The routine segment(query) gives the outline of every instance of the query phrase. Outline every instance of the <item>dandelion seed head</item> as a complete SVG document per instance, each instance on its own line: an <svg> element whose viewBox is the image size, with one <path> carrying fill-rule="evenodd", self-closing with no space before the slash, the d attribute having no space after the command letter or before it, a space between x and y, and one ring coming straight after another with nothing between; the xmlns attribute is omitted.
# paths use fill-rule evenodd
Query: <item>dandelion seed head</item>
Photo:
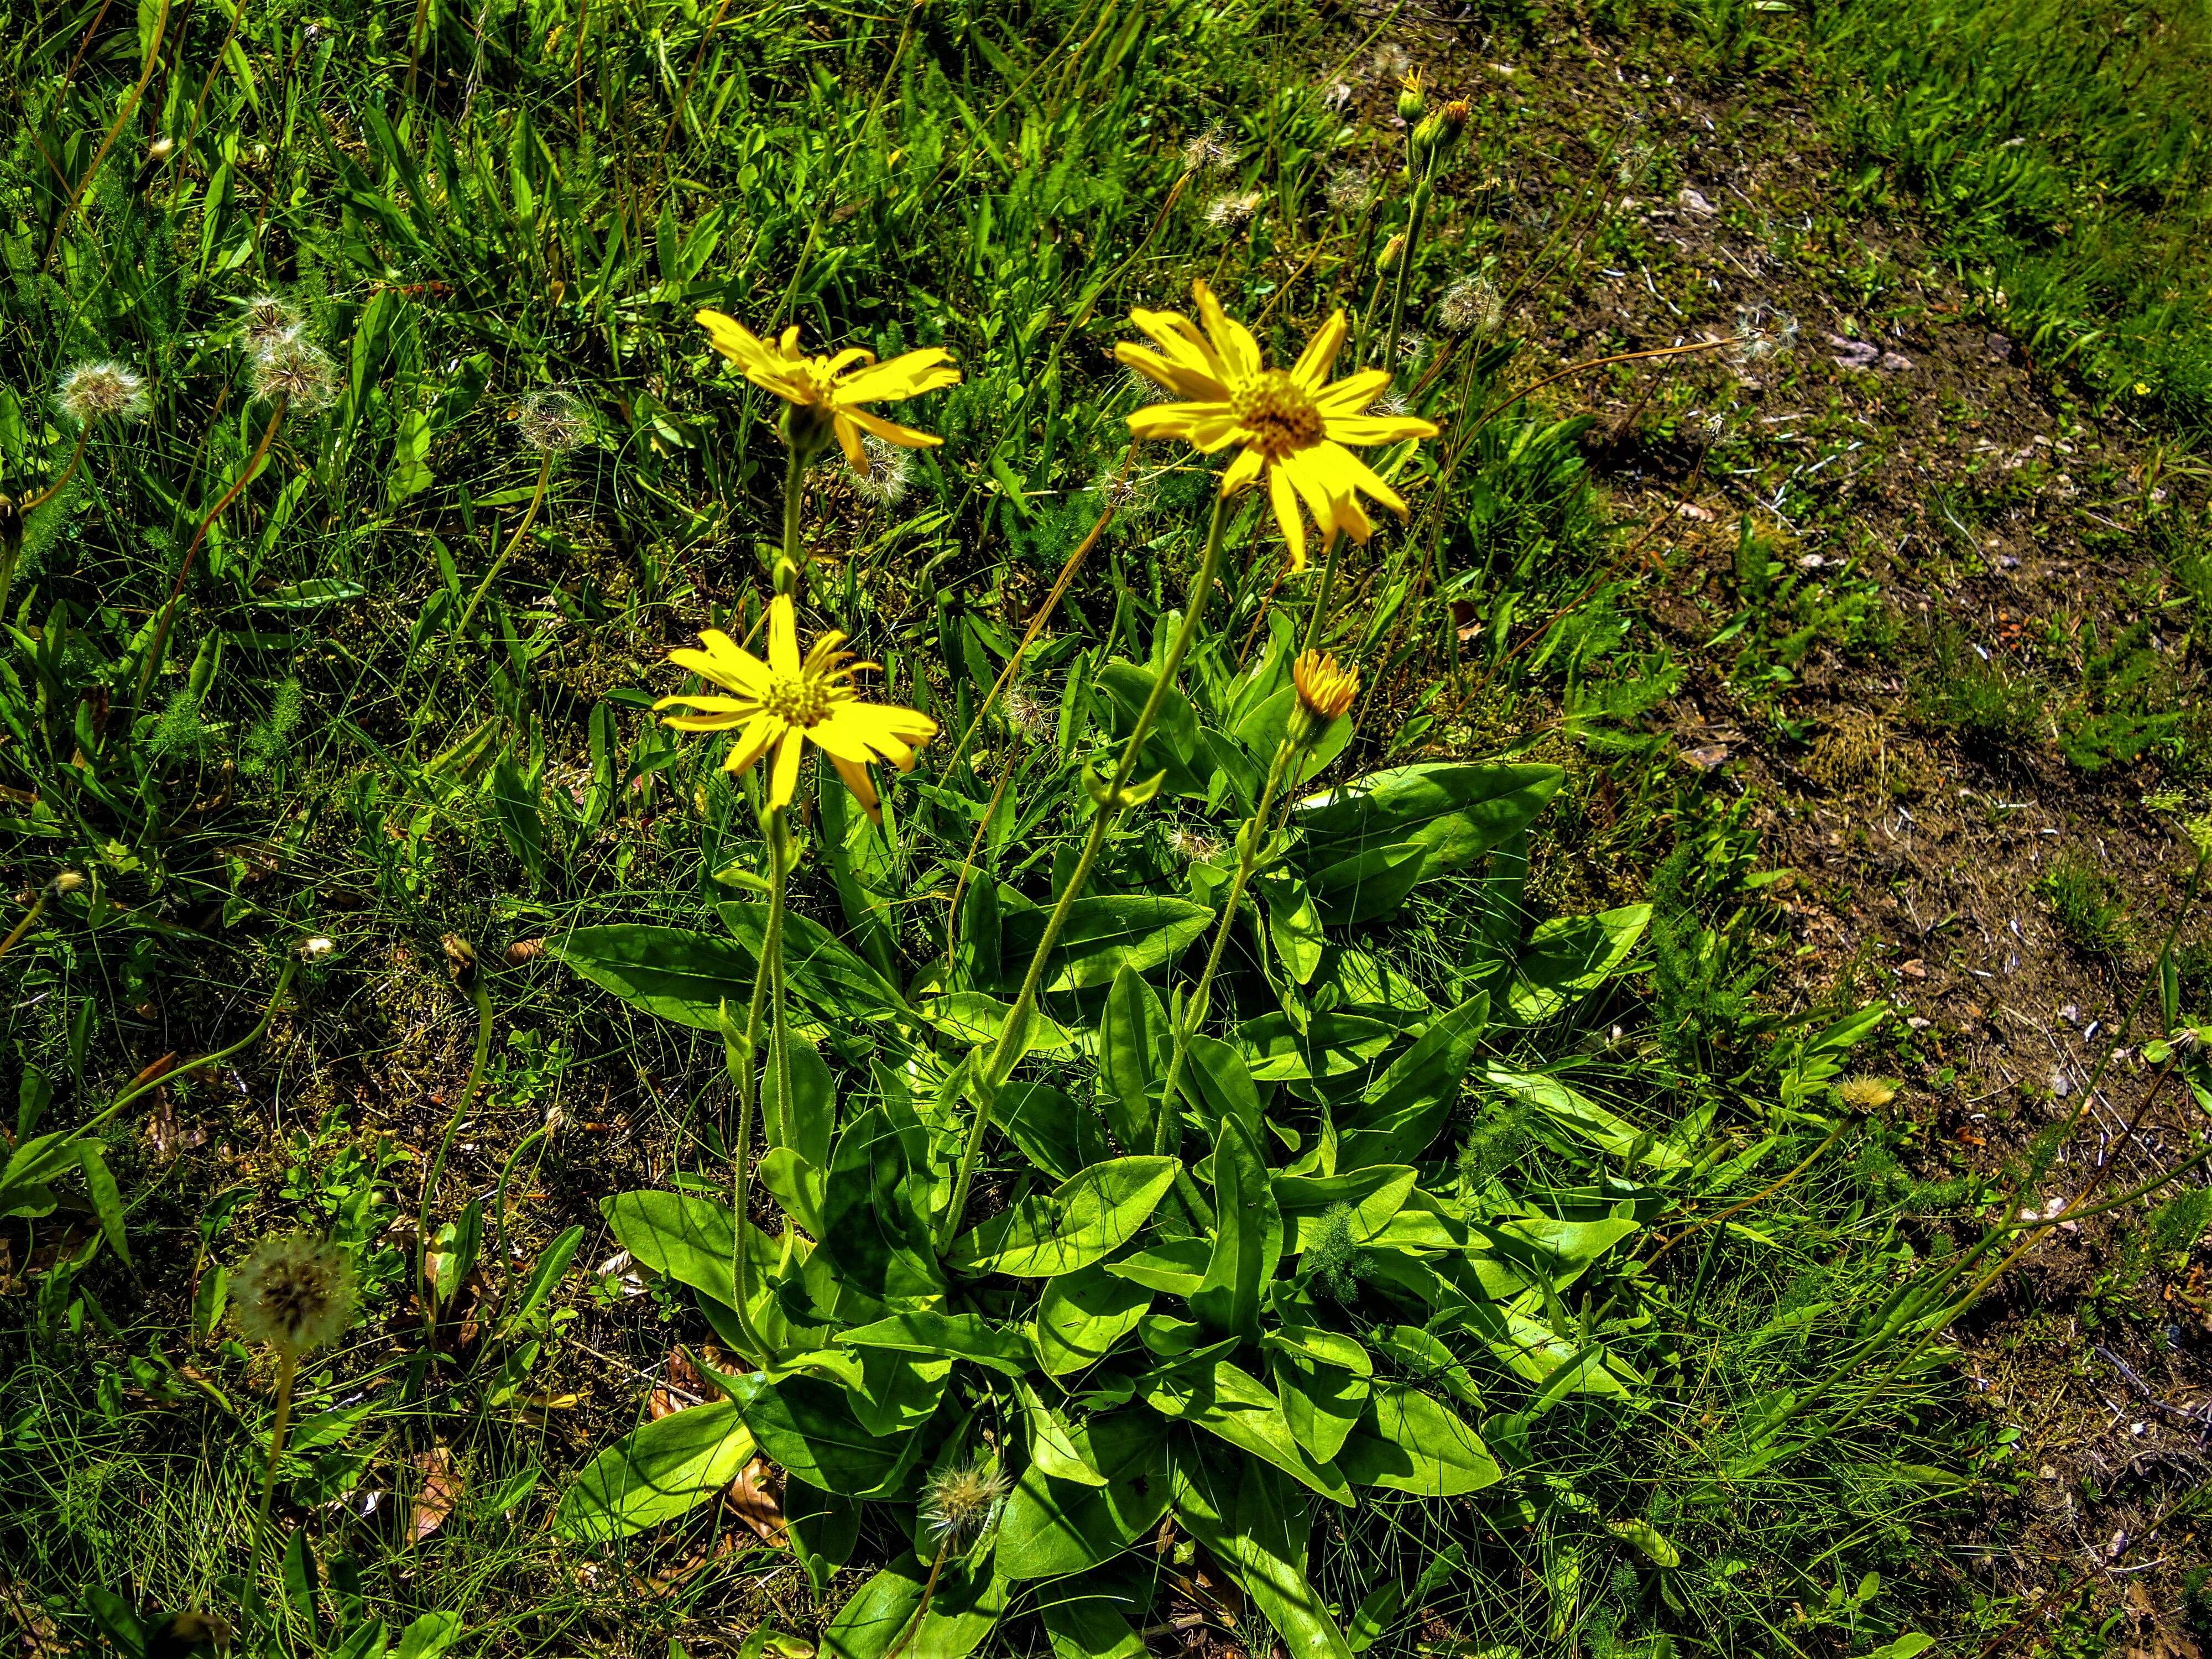
<svg viewBox="0 0 2212 1659"><path fill-rule="evenodd" d="M1413 68L1412 55L1403 46L1395 42L1386 42L1376 49L1368 65L1367 76L1371 82L1387 86L1397 86L1408 76Z"/></svg>
<svg viewBox="0 0 2212 1659"><path fill-rule="evenodd" d="M1363 168L1348 166L1332 175L1324 187L1324 199L1332 210L1346 212L1355 211L1365 206L1372 198L1375 192L1375 182L1371 174Z"/></svg>
<svg viewBox="0 0 2212 1659"><path fill-rule="evenodd" d="M1898 1091L1893 1084L1884 1079L1864 1075L1854 1075L1834 1085L1834 1091L1838 1101L1851 1110L1863 1112L1878 1111L1887 1107L1895 1099Z"/></svg>
<svg viewBox="0 0 2212 1659"><path fill-rule="evenodd" d="M994 1523L1008 1490L1006 1478L998 1468L978 1462L946 1468L933 1474L927 1483L920 1513L934 1536L956 1547L979 1536Z"/></svg>
<svg viewBox="0 0 2212 1659"><path fill-rule="evenodd" d="M143 377L120 362L104 361L77 365L68 371L60 382L57 399L62 412L72 422L83 427L109 417L131 422L144 419L150 410L150 398Z"/></svg>
<svg viewBox="0 0 2212 1659"><path fill-rule="evenodd" d="M1455 334L1472 334L1482 338L1494 333L1503 323L1503 298L1486 277L1466 276L1452 283L1446 290L1437 306L1438 320L1447 331Z"/></svg>
<svg viewBox="0 0 2212 1659"><path fill-rule="evenodd" d="M1095 490L1118 513L1127 514L1141 510L1149 497L1149 491L1138 480L1114 471L1102 477L1094 486Z"/></svg>
<svg viewBox="0 0 2212 1659"><path fill-rule="evenodd" d="M1376 412L1393 417L1404 417L1411 413L1411 406L1402 392L1394 389L1386 392L1378 398L1373 407Z"/></svg>
<svg viewBox="0 0 2212 1659"><path fill-rule="evenodd" d="M516 427L524 442L532 448L551 454L569 453L583 446L592 435L594 422L586 404L573 395L558 386L537 389L522 398Z"/></svg>
<svg viewBox="0 0 2212 1659"><path fill-rule="evenodd" d="M1182 149L1182 158L1187 171L1194 173L1226 172L1237 161L1237 152L1229 143L1222 129L1218 125L1189 139Z"/></svg>
<svg viewBox="0 0 2212 1659"><path fill-rule="evenodd" d="M236 1325L246 1341L265 1344L292 1358L336 1342L349 1325L354 1305L353 1274L344 1253L330 1242L304 1233L266 1237L231 1277Z"/></svg>
<svg viewBox="0 0 2212 1659"><path fill-rule="evenodd" d="M1220 849L1219 841L1197 831L1180 828L1170 832L1168 837L1169 844L1176 855L1189 862L1204 862L1212 858Z"/></svg>
<svg viewBox="0 0 2212 1659"><path fill-rule="evenodd" d="M240 344L249 352L258 356L301 336L304 325L295 309L276 295L264 293L247 300L243 307L238 331Z"/></svg>
<svg viewBox="0 0 2212 1659"><path fill-rule="evenodd" d="M848 464L848 471L855 494L878 506L892 506L902 499L908 489L912 465L907 451L866 434L862 438L862 459L860 465Z"/></svg>
<svg viewBox="0 0 2212 1659"><path fill-rule="evenodd" d="M1229 230L1240 226L1251 220L1264 199L1257 191L1225 194L1217 198L1206 207L1205 216L1207 222L1216 229Z"/></svg>
<svg viewBox="0 0 2212 1659"><path fill-rule="evenodd" d="M1025 687L1015 684L1006 691L1001 706L1005 718L1014 731L1026 739L1036 742L1046 733L1050 712L1043 702Z"/></svg>
<svg viewBox="0 0 2212 1659"><path fill-rule="evenodd" d="M281 341L253 358L252 385L255 398L265 401L283 398L291 414L310 417L331 407L337 395L337 370L331 356L306 339L296 337Z"/></svg>
<svg viewBox="0 0 2212 1659"><path fill-rule="evenodd" d="M1740 366L1784 355L1794 347L1800 328L1797 318L1763 300L1737 307L1734 343L1728 355L1731 362Z"/></svg>
<svg viewBox="0 0 2212 1659"><path fill-rule="evenodd" d="M1418 359L1428 345L1426 337L1414 331L1408 330L1401 331L1399 341L1399 349L1401 356L1410 360Z"/></svg>

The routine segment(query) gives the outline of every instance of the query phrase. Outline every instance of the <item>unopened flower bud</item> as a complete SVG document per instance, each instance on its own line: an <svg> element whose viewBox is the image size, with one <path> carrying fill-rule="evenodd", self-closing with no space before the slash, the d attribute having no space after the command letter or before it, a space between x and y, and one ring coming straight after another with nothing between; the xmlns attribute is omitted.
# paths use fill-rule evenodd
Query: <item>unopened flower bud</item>
<svg viewBox="0 0 2212 1659"><path fill-rule="evenodd" d="M1410 125L1422 119L1426 106L1419 70L1402 78L1401 90L1396 103L1396 110L1400 118Z"/></svg>
<svg viewBox="0 0 2212 1659"><path fill-rule="evenodd" d="M1317 742L1336 721L1348 713L1358 694L1359 675L1356 666L1341 666L1334 657L1309 649L1294 660L1291 676L1297 699L1290 717L1288 734L1292 743L1303 748Z"/></svg>
<svg viewBox="0 0 2212 1659"><path fill-rule="evenodd" d="M1392 236L1376 259L1376 269L1378 275L1386 275L1395 270L1402 255L1407 239L1402 232Z"/></svg>

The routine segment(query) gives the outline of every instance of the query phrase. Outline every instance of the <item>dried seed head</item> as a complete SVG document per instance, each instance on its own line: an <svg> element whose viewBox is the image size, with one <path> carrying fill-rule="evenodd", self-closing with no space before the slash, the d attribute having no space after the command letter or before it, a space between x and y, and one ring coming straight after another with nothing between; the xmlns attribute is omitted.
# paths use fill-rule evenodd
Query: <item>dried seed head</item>
<svg viewBox="0 0 2212 1659"><path fill-rule="evenodd" d="M517 419L517 428L525 444L543 453L556 454L572 452L591 441L595 426L590 411L584 403L562 388L550 387L534 391L523 398Z"/></svg>
<svg viewBox="0 0 2212 1659"><path fill-rule="evenodd" d="M304 325L295 309L273 294L264 293L245 301L239 325L239 344L251 354L258 356L301 337Z"/></svg>
<svg viewBox="0 0 2212 1659"><path fill-rule="evenodd" d="M57 401L63 413L75 423L83 427L109 417L133 422L145 418L150 410L150 398L142 376L118 362L106 361L79 365L68 371L60 381Z"/></svg>
<svg viewBox="0 0 2212 1659"><path fill-rule="evenodd" d="M1427 348L1427 337L1413 330L1402 331L1399 339L1399 350L1401 357L1416 360Z"/></svg>
<svg viewBox="0 0 2212 1659"><path fill-rule="evenodd" d="M1502 298L1494 286L1483 276L1468 276L1453 283L1445 291L1437 307L1437 319L1448 332L1485 337L1496 331L1503 321Z"/></svg>
<svg viewBox="0 0 2212 1659"><path fill-rule="evenodd" d="M1898 1091L1895 1085L1884 1079L1864 1075L1854 1075L1834 1085L1834 1093L1841 1104L1856 1112L1875 1112L1887 1107L1895 1098Z"/></svg>
<svg viewBox="0 0 2212 1659"><path fill-rule="evenodd" d="M1330 209L1350 213L1364 208L1374 198L1376 186L1373 176L1364 169L1349 166L1333 174L1324 187L1324 198Z"/></svg>
<svg viewBox="0 0 2212 1659"><path fill-rule="evenodd" d="M1761 301L1737 307L1734 343L1727 356L1738 367L1785 354L1794 348L1800 325L1795 316Z"/></svg>
<svg viewBox="0 0 2212 1659"><path fill-rule="evenodd" d="M328 1241L301 1234L265 1238L232 1277L236 1323L246 1340L266 1344L291 1359L337 1341L346 1330L354 1306L353 1275L345 1254Z"/></svg>
<svg viewBox="0 0 2212 1659"><path fill-rule="evenodd" d="M1168 838L1170 846L1179 857L1192 862L1202 862L1211 859L1220 850L1220 842L1200 832L1184 829L1177 829L1170 833Z"/></svg>
<svg viewBox="0 0 2212 1659"><path fill-rule="evenodd" d="M1213 126L1188 141L1182 152L1186 171L1194 173L1225 172L1236 163L1237 154L1219 126Z"/></svg>
<svg viewBox="0 0 2212 1659"><path fill-rule="evenodd" d="M535 959L544 952L547 942L543 937L517 940L510 944L503 956L507 965L519 965Z"/></svg>
<svg viewBox="0 0 2212 1659"><path fill-rule="evenodd" d="M1022 685L1009 686L1001 702L1005 719L1018 734L1032 742L1045 736L1049 722L1049 711L1044 703Z"/></svg>
<svg viewBox="0 0 2212 1659"><path fill-rule="evenodd" d="M318 347L297 336L279 341L252 358L252 387L255 398L268 402L283 398L290 414L306 418L325 411L337 400L338 377L333 360Z"/></svg>
<svg viewBox="0 0 2212 1659"><path fill-rule="evenodd" d="M49 884L49 892L57 896L77 891L85 885L86 878L81 872L72 870L64 870L55 876Z"/></svg>
<svg viewBox="0 0 2212 1659"><path fill-rule="evenodd" d="M860 465L847 464L854 490L865 500L879 506L895 505L906 495L912 466L906 450L866 434L862 440L862 459Z"/></svg>
<svg viewBox="0 0 2212 1659"><path fill-rule="evenodd" d="M994 1467L988 1468L980 1462L948 1468L933 1474L927 1483L921 1516L937 1538L956 1547L981 1535L994 1522L1009 1486L1003 1474Z"/></svg>
<svg viewBox="0 0 2212 1659"><path fill-rule="evenodd" d="M1208 224L1218 229L1232 229L1250 221L1264 199L1259 191L1249 191L1224 195L1214 199L1206 208L1205 216Z"/></svg>
<svg viewBox="0 0 2212 1659"><path fill-rule="evenodd" d="M337 948L334 941L326 936L316 935L302 940L296 948L299 959L304 963L313 963L328 957L335 952Z"/></svg>

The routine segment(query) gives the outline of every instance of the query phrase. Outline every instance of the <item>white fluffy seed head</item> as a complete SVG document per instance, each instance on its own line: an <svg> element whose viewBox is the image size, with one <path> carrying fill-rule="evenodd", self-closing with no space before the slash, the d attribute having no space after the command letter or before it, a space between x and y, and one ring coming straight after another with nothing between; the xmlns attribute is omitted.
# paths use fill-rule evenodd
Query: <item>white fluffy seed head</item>
<svg viewBox="0 0 2212 1659"><path fill-rule="evenodd" d="M1188 140L1183 148L1182 157L1187 171L1196 173L1224 172L1235 164L1238 155L1218 126L1214 126Z"/></svg>
<svg viewBox="0 0 2212 1659"><path fill-rule="evenodd" d="M1462 277L1447 288L1437 307L1438 320L1449 332L1486 337L1498 330L1503 320L1502 298L1490 281L1480 276Z"/></svg>
<svg viewBox="0 0 2212 1659"><path fill-rule="evenodd" d="M593 420L587 406L568 392L556 386L535 390L523 398L517 418L517 429L526 445L547 453L565 453L579 448L589 441L593 432Z"/></svg>
<svg viewBox="0 0 2212 1659"><path fill-rule="evenodd" d="M921 1515L935 1536L957 1547L981 1535L995 1520L1009 1486L1004 1474L994 1467L988 1468L980 1462L951 1467L939 1471L928 1478Z"/></svg>
<svg viewBox="0 0 2212 1659"><path fill-rule="evenodd" d="M280 341L267 350L255 355L252 364L252 383L255 398L267 402L283 397L291 415L310 417L328 409L337 400L338 384L337 365L325 352L305 339L295 336Z"/></svg>
<svg viewBox="0 0 2212 1659"><path fill-rule="evenodd" d="M1232 229L1243 224L1251 219L1261 206L1263 198L1257 191L1222 195L1207 205L1205 216L1208 223L1217 229Z"/></svg>
<svg viewBox="0 0 2212 1659"><path fill-rule="evenodd" d="M64 414L75 423L83 427L109 417L132 422L144 419L150 410L150 398L143 378L120 362L104 361L76 365L63 375L56 399Z"/></svg>
<svg viewBox="0 0 2212 1659"><path fill-rule="evenodd" d="M277 296L265 292L245 301L237 333L240 346L252 355L259 356L301 336L304 325L295 309Z"/></svg>
<svg viewBox="0 0 2212 1659"><path fill-rule="evenodd" d="M907 495L912 465L906 451L870 434L862 437L862 458L860 465L848 464L848 473L856 495L878 506L895 505Z"/></svg>
<svg viewBox="0 0 2212 1659"><path fill-rule="evenodd" d="M238 1328L246 1340L264 1344L292 1359L337 1341L348 1327L354 1306L353 1273L346 1255L336 1245L311 1235L297 1234L266 1237L233 1275L231 1286Z"/></svg>

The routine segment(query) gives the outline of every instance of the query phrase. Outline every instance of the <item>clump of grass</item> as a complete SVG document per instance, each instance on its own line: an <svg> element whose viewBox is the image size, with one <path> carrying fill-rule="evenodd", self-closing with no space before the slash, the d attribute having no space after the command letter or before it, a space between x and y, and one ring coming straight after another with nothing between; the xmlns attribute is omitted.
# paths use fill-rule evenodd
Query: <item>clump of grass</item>
<svg viewBox="0 0 2212 1659"><path fill-rule="evenodd" d="M2117 957L2124 953L2133 936L2127 909L2115 884L2100 868L2077 852L2063 851L2037 887L2062 935L2080 951L2090 956Z"/></svg>
<svg viewBox="0 0 2212 1659"><path fill-rule="evenodd" d="M2028 677L2012 673L1972 647L1960 634L1948 629L1937 633L1911 685L1913 718L1924 726L1948 733L1964 744L1993 752L2010 751L2028 744L2036 738L2044 716L2040 689Z"/></svg>

